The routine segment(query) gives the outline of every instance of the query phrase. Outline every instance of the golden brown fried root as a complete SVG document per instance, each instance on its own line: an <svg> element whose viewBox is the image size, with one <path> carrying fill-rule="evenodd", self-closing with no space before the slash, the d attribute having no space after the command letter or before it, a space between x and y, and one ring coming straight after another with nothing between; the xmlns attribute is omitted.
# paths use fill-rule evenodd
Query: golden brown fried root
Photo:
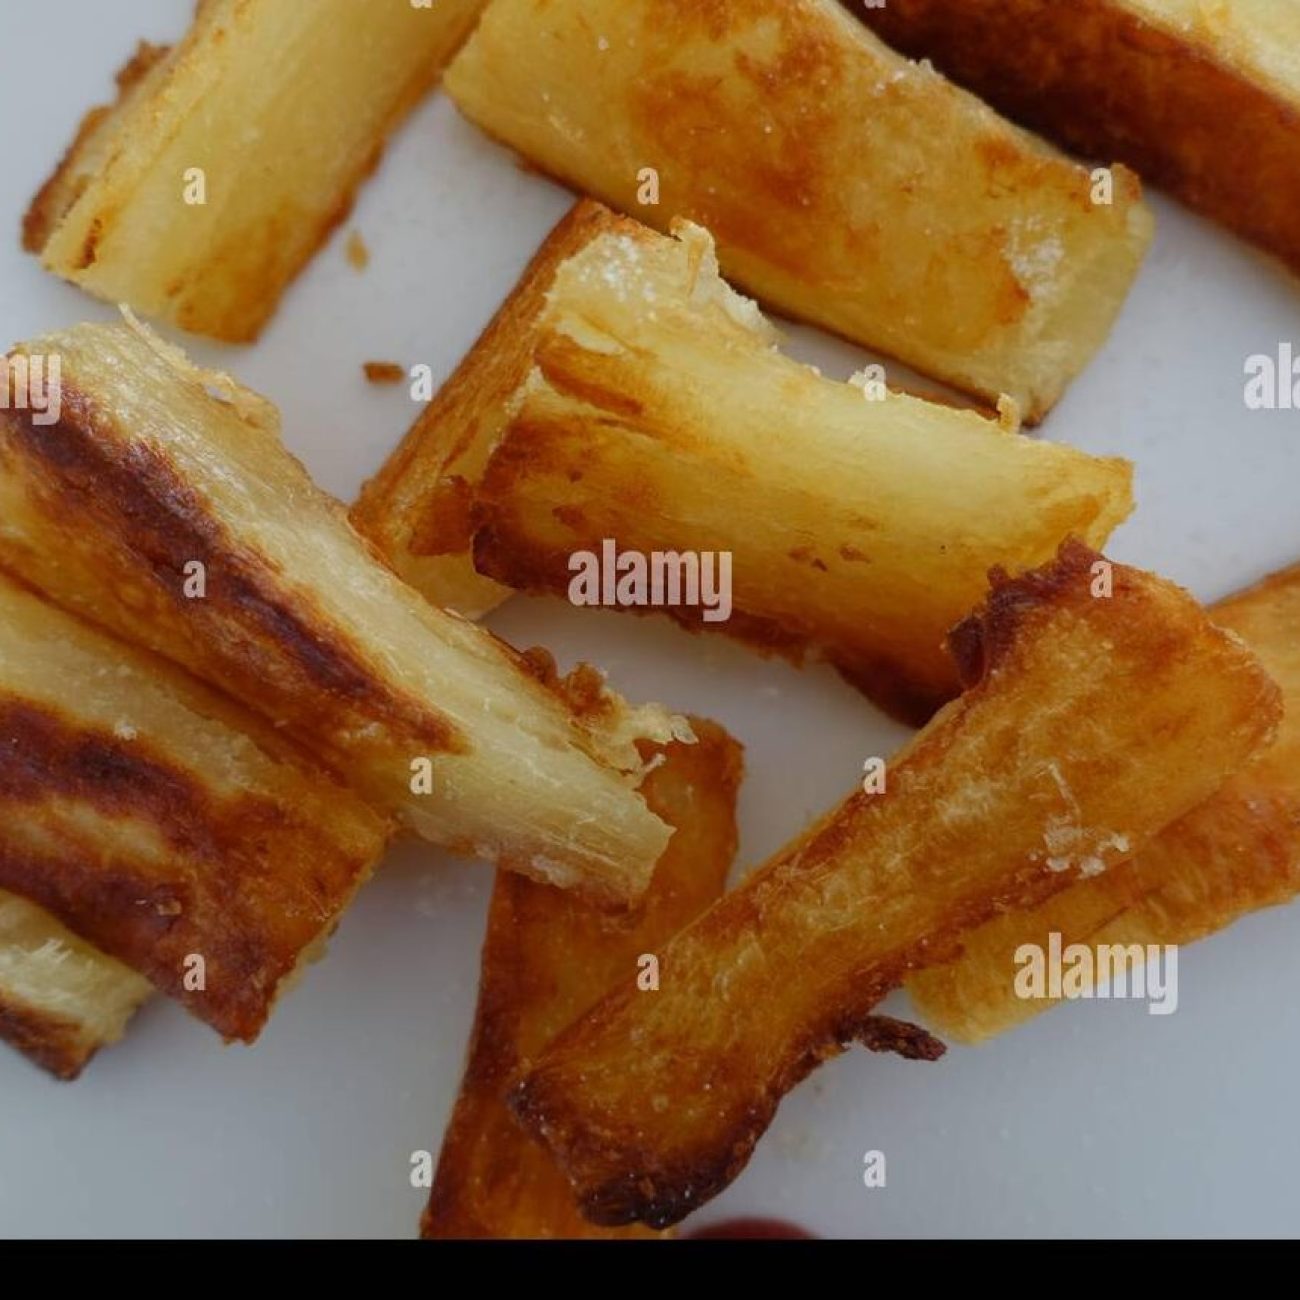
<svg viewBox="0 0 1300 1300"><path fill-rule="evenodd" d="M1165 186L1194 208L1283 259L1294 271L1300 271L1300 80L1292 54L1300 44L1300 11L1274 0L1236 0L1212 5L1196 0L894 0L877 8L846 0L845 5L894 46L913 57L931 57L942 71L1014 118L1088 157L1116 158L1136 169L1147 181Z"/></svg>
<svg viewBox="0 0 1300 1300"><path fill-rule="evenodd" d="M829 0L495 0L444 78L447 91L471 120L577 190L664 228L680 215L714 231L726 275L784 314L828 328L993 402L1009 393L1031 421L1045 414L1104 339L1146 251L1153 225L1135 176L1117 167L1112 203L1094 204L1090 172L998 116L931 70L898 56Z"/></svg>
<svg viewBox="0 0 1300 1300"><path fill-rule="evenodd" d="M607 1237L652 1235L641 1229L600 1229L580 1216L569 1188L547 1151L524 1134L504 1105L504 1095L526 1061L612 987L633 986L644 971L640 958L657 954L669 938L717 898L723 888L736 846L735 801L742 773L741 749L721 727L702 719L690 719L698 744L648 747L645 755L658 763L643 787L649 806L676 830L642 901L633 911L603 911L571 895L508 873L498 873L483 950L479 1002L465 1077L442 1148L437 1176L421 1230L427 1238Z"/></svg>
<svg viewBox="0 0 1300 1300"><path fill-rule="evenodd" d="M663 611L691 630L721 630L767 653L827 659L889 711L919 725L959 689L942 636L980 598L993 565L1017 571L1045 562L1071 532L1098 546L1131 508L1131 465L1024 437L976 414L885 391L868 400L859 386L829 381L774 349L775 332L758 311L721 281L707 233L685 225L671 238L584 202L561 223L492 328L353 513L356 521L435 602L456 604L485 575L519 589L569 595L577 555L605 556L607 538L622 552L672 558L676 579L698 552L729 556L732 589L727 611L671 601Z"/></svg>
<svg viewBox="0 0 1300 1300"><path fill-rule="evenodd" d="M57 421L32 409L0 411L0 566L21 574L62 604L174 660L283 727L372 801L427 838L560 884L627 901L643 889L670 833L634 791L642 767L635 740L673 738L676 724L659 709L633 710L603 687L569 698L538 677L515 652L479 628L432 607L385 568L279 441L278 415L270 404L221 375L199 370L141 326L84 326L21 348L18 358L59 357L63 395Z"/></svg>
<svg viewBox="0 0 1300 1300"><path fill-rule="evenodd" d="M153 991L148 980L84 942L43 909L16 895L0 891L0 1039L58 1078L75 1080L98 1050L119 1040L130 1018Z"/></svg>
<svg viewBox="0 0 1300 1300"><path fill-rule="evenodd" d="M1087 874L1109 870L1209 795L1271 736L1278 714L1277 691L1246 647L1214 626L1187 593L1152 575L1114 564L1111 596L1092 595L1099 556L1071 543L1050 566L1013 580L996 574L988 601L953 637L967 689L889 765L886 794L855 793L672 940L661 953L661 990L651 999L623 991L610 996L553 1042L511 1098L516 1114L549 1145L594 1222L668 1225L710 1199L739 1173L786 1091L858 1033L877 1002L912 970L949 952L960 934L1006 907L1033 905Z"/></svg>
<svg viewBox="0 0 1300 1300"><path fill-rule="evenodd" d="M73 1018L100 1013L99 1039L112 1038L141 997L139 984L124 979L117 962L130 967L229 1038L251 1041L259 1034L279 993L332 930L384 848L389 827L363 803L255 716L153 656L133 650L0 575L0 886L43 910L114 962L106 963L23 909L5 912L25 969L18 971L7 948L0 947L0 972L10 968L22 985L0 981L0 1003L22 1003L40 1018L68 1019L58 1002L67 993ZM71 1069L87 1035L51 1048L54 1065ZM50 1027L34 1030L38 1049Z"/></svg>
<svg viewBox="0 0 1300 1300"><path fill-rule="evenodd" d="M1300 569L1297 565L1211 608L1213 621L1242 637L1282 689L1284 714L1277 740L1209 800L1163 831L1124 867L1076 884L1032 911L1008 913L963 937L960 959L912 974L906 988L921 1015L946 1035L971 1044L1026 1021L1058 1001L1050 998L1020 998L1015 991L1015 954L1021 943L1048 946L1050 934L1059 933L1061 944L1112 945L1112 953L1132 945L1187 944L1226 926L1247 912L1290 901L1300 890ZM1126 972L1131 954L1124 953Z"/></svg>
<svg viewBox="0 0 1300 1300"><path fill-rule="evenodd" d="M118 102L90 111L68 153L34 200L24 222L24 245L51 270L98 296L168 320L184 329L234 342L255 339L291 281L350 210L356 191L381 158L388 137L434 82L471 27L484 0L440 0L426 8L367 0L214 0L200 5L190 30L174 48L142 46L118 78Z"/></svg>

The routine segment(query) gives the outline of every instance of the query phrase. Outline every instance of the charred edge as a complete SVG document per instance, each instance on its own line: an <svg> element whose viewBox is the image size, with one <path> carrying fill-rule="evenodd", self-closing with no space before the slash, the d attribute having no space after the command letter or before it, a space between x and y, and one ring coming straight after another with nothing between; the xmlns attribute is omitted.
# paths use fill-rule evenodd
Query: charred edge
<svg viewBox="0 0 1300 1300"><path fill-rule="evenodd" d="M609 691L604 674L588 663L579 663L566 675L560 675L553 656L545 647L537 646L519 652L507 647L520 669L539 683L559 700L569 714L589 730L614 721L622 705Z"/></svg>
<svg viewBox="0 0 1300 1300"><path fill-rule="evenodd" d="M705 623L701 610L687 607L645 607L620 607L618 612L650 617L663 615L691 634L719 633L765 657L779 658L799 668L810 658L824 658L846 681L894 719L910 727L923 727L939 709L958 694L959 683L955 673L950 683L924 683L903 664L883 656L871 656L860 650L821 645L810 631L736 608L725 624ZM496 522L482 522L473 536L472 555L475 572L520 592L566 596L571 575L567 569L567 554L551 554L517 545L512 530Z"/></svg>
<svg viewBox="0 0 1300 1300"><path fill-rule="evenodd" d="M990 592L983 605L954 627L948 637L948 649L954 660L964 690L977 686L1008 657L1027 618L1036 610L1058 604L1068 593L1080 591L1088 582L1093 564L1103 557L1075 537L1062 542L1055 559L1040 568L1011 577L1001 567L989 571Z"/></svg>
<svg viewBox="0 0 1300 1300"><path fill-rule="evenodd" d="M777 1107L774 1101L752 1105L743 1122L733 1128L725 1157L706 1156L694 1164L653 1164L648 1154L635 1172L620 1173L593 1184L582 1178L588 1150L583 1138L570 1139L566 1129L549 1124L546 1116L552 1109L546 1098L546 1083L534 1075L523 1078L505 1097L507 1106L524 1128L546 1144L572 1186L583 1217L602 1227L622 1227L639 1222L658 1230L670 1228L726 1188L745 1167L760 1136L769 1125ZM591 1148L592 1164L605 1165L600 1149Z"/></svg>
<svg viewBox="0 0 1300 1300"><path fill-rule="evenodd" d="M95 518L130 553L188 622L223 607L258 638L269 640L319 691L383 715L399 728L415 730L421 742L438 752L466 752L467 741L449 720L422 708L418 716L380 687L355 656L315 632L268 587L255 559L242 552L199 496L153 450L136 443L116 457L93 431L103 419L93 399L65 383L62 396L63 418L48 427L10 415L5 421L29 457L46 467L53 490L46 510L70 530L84 530L86 518ZM184 596L185 566L199 560L211 575L220 575L200 609Z"/></svg>
<svg viewBox="0 0 1300 1300"><path fill-rule="evenodd" d="M35 1064L60 1080L71 1081L77 1078L98 1049L98 1044L89 1042L83 1030L76 1022L45 1013L17 1002L9 1002L0 998L0 1039L24 1055Z"/></svg>
<svg viewBox="0 0 1300 1300"><path fill-rule="evenodd" d="M857 1042L872 1052L892 1053L909 1060L936 1061L946 1053L946 1045L918 1025L892 1017L873 1015L864 1020L854 1036Z"/></svg>
<svg viewBox="0 0 1300 1300"><path fill-rule="evenodd" d="M0 880L3 886L45 908L81 937L146 976L159 990L184 1002L195 1014L229 1037L252 1040L264 1023L276 990L297 963L300 937L286 932L285 943L273 943L262 925L250 923L240 887L261 879L268 868L259 845L269 811L248 800L221 810L197 783L150 755L144 741L121 742L102 733L68 727L55 714L24 702L0 702L0 796L11 808L60 796L114 818L145 817L180 859L189 858L212 868L198 881L177 875L150 878L125 865L54 859L13 849L0 833ZM212 983L225 991L220 998L186 990L183 983L183 956L198 949L206 952Z"/></svg>
<svg viewBox="0 0 1300 1300"><path fill-rule="evenodd" d="M794 1049L776 1081L755 1097L726 1133L694 1162L649 1166L649 1160L638 1161L638 1168L586 1186L581 1175L588 1156L588 1143L580 1136L573 1140L567 1125L549 1124L547 1117L555 1109L547 1101L548 1083L541 1075L526 1076L507 1096L508 1107L529 1131L551 1144L554 1156L575 1183L582 1211L591 1222L610 1227L640 1222L657 1229L669 1228L729 1186L746 1166L758 1142L770 1126L781 1100L815 1069L856 1042L875 1052L891 1052L910 1060L935 1061L945 1054L946 1046L922 1028L908 1022L859 1010L839 1017ZM860 1004L872 1008L900 982L896 975L878 974L861 993ZM591 1166L605 1165L607 1153L596 1146Z"/></svg>
<svg viewBox="0 0 1300 1300"><path fill-rule="evenodd" d="M926 725L938 710L958 694L959 684L955 676L951 685L923 684L902 664L882 656L872 657L859 652L851 654L835 650L827 653L827 660L847 682L893 719L905 725L918 729Z"/></svg>

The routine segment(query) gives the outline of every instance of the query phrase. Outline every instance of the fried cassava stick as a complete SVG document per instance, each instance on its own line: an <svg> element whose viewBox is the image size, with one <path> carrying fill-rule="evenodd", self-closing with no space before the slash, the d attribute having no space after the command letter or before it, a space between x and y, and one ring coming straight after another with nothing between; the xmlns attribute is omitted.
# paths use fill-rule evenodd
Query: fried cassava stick
<svg viewBox="0 0 1300 1300"><path fill-rule="evenodd" d="M1032 421L1045 414L1105 338L1149 244L1153 224L1134 175L1116 167L1110 194L1101 196L1089 171L1003 119L939 75L896 54L830 0L494 0L445 77L446 88L466 116L545 170L597 198L663 228L682 215L714 231L726 275L783 314L816 323L990 400L1009 393Z"/></svg>
<svg viewBox="0 0 1300 1300"><path fill-rule="evenodd" d="M670 942L661 955L661 989L651 996L625 986L558 1037L511 1097L528 1128L547 1142L593 1221L670 1225L717 1193L742 1170L783 1095L822 1060L853 1040L876 1003L918 966L942 957L960 933L1007 906L1034 904L1083 876L1110 869L1211 794L1271 736L1278 714L1277 689L1242 643L1216 628L1187 593L1147 573L1104 563L1084 546L1070 543L1053 564L1013 580L996 575L987 603L953 633L952 646L969 686L889 766L885 794L856 792Z"/></svg>
<svg viewBox="0 0 1300 1300"><path fill-rule="evenodd" d="M505 1106L505 1094L526 1060L610 989L628 977L654 979L645 957L654 958L670 938L721 894L736 846L735 801L742 773L741 748L716 724L691 719L698 744L655 747L659 762L644 787L649 806L676 830L642 901L632 912L601 910L572 895L509 873L498 873L483 948L479 1002L465 1077L443 1145L434 1187L422 1226L425 1237L594 1237L649 1234L643 1229L600 1229L579 1215L568 1185L545 1149L522 1131Z"/></svg>
<svg viewBox="0 0 1300 1300"><path fill-rule="evenodd" d="M826 658L882 705L917 725L959 690L956 672L942 645L945 632L979 600L992 566L1018 571L1044 563L1070 533L1099 546L1131 508L1131 465L1029 438L974 413L894 393L830 381L775 350L776 334L757 310L720 280L707 234L687 226L673 239L585 202L556 230L499 317L384 470L366 489L352 516L401 571L440 604L463 598L479 613L505 588L475 586L490 578L521 589L571 595L575 556L603 554L607 538L623 553L670 557L684 598L700 554L729 556L728 619L683 598L662 608L689 629L725 631L766 652Z"/></svg>
<svg viewBox="0 0 1300 1300"><path fill-rule="evenodd" d="M132 1015L153 991L149 982L126 966L84 942L43 909L17 895L0 890L0 1038L60 1079L76 1079L96 1052L121 1038Z"/></svg>
<svg viewBox="0 0 1300 1300"><path fill-rule="evenodd" d="M275 408L224 376L198 370L142 327L86 326L35 342L17 355L60 358L61 408L55 422L31 409L0 412L0 563L76 611L174 660L285 728L375 803L427 838L557 883L624 900L643 889L670 833L633 789L642 767L635 740L672 738L675 722L660 710L631 711L588 669L559 685L540 681L528 661L483 630L433 607L384 567L281 443Z"/></svg>
<svg viewBox="0 0 1300 1300"><path fill-rule="evenodd" d="M112 1037L141 997L140 984L125 980L116 962L129 966L230 1039L254 1040L280 992L330 933L384 849L389 827L380 817L262 720L153 655L136 651L0 575L0 887L36 905L115 963L51 933L54 950L33 946L41 921L29 912L0 903L4 927L29 957L17 997L39 1017L33 1053L58 1072L71 1073L84 1060L85 1034L66 1045L40 1011L56 1016L61 992L76 1000L76 1018L103 1015L93 1037ZM11 988L0 979L0 1005L10 1001ZM0 973L15 968L0 946Z"/></svg>
<svg viewBox="0 0 1300 1300"><path fill-rule="evenodd" d="M906 986L921 1015L944 1034L964 1042L977 1042L1012 1027L1057 1003L1053 998L1020 998L1015 991L1015 953L1021 944L1041 944L1045 952L1051 932L1060 934L1060 944L1111 945L1112 952L1140 944L1144 955L1148 945L1187 944L1226 926L1247 912L1289 901L1300 891L1300 569L1298 565L1217 604L1209 612L1215 622L1242 637L1282 689L1284 714L1277 739L1244 770L1228 780L1218 794L1169 827L1122 868L1074 885L1033 911L1008 913L963 938L963 954L957 961L914 973ZM1124 952L1126 971L1132 956Z"/></svg>
<svg viewBox="0 0 1300 1300"><path fill-rule="evenodd" d="M173 49L143 45L118 78L118 101L87 115L70 150L33 202L24 222L24 243L51 270L110 302L123 302L188 330L234 342L253 340L274 311L284 290L350 209L356 191L380 159L388 136L434 81L470 28L483 0L439 0L424 8L399 0L204 0L186 37Z"/></svg>

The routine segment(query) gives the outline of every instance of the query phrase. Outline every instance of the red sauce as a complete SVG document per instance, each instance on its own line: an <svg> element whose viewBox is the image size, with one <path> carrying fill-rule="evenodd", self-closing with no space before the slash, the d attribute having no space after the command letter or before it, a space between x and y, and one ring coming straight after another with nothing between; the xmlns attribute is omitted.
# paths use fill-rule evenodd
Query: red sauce
<svg viewBox="0 0 1300 1300"><path fill-rule="evenodd" d="M740 1218L709 1225L688 1234L686 1239L703 1240L797 1239L815 1239L814 1235L795 1225L782 1220L759 1218Z"/></svg>

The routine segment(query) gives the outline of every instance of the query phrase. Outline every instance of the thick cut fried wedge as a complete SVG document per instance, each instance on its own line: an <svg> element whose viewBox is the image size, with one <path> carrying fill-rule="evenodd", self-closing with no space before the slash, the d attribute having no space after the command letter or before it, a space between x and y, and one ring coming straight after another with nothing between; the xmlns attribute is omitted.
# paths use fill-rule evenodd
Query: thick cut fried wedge
<svg viewBox="0 0 1300 1300"><path fill-rule="evenodd" d="M119 1040L131 1016L153 991L148 980L84 942L43 909L17 895L0 891L0 1038L60 1079L75 1079L98 1050Z"/></svg>
<svg viewBox="0 0 1300 1300"><path fill-rule="evenodd" d="M603 912L571 895L509 873L498 873L483 950L479 1003L465 1078L443 1145L435 1184L422 1226L425 1237L591 1237L648 1235L644 1228L600 1229L578 1213L570 1188L544 1147L528 1138L506 1109L504 1097L523 1064L612 987L654 977L643 957L655 957L668 940L721 894L736 847L735 800L742 773L741 749L720 726L692 718L697 745L656 747L659 765L645 781L648 805L676 829L641 905L629 912Z"/></svg>
<svg viewBox="0 0 1300 1300"><path fill-rule="evenodd" d="M138 972L229 1038L250 1041L258 1035L279 992L330 932L384 849L388 827L374 812L256 717L163 661L127 646L0 576L0 887L44 909L83 940ZM101 1032L113 1032L140 990L81 948L61 963L56 932L43 956L28 954L29 1003L56 1005L60 993L100 998ZM40 921L19 915L17 941L39 929Z"/></svg>
<svg viewBox="0 0 1300 1300"><path fill-rule="evenodd" d="M1071 543L1053 564L1013 580L996 574L988 602L953 633L953 648L969 686L890 764L886 794L855 793L669 943L661 955L661 989L652 999L624 991L609 997L555 1041L511 1097L517 1114L547 1141L578 1193L582 1210L597 1222L671 1224L720 1190L741 1170L784 1094L821 1061L852 1040L875 1004L911 970L948 950L958 934L1008 905L1037 903L1083 874L1107 870L1216 790L1272 733L1278 713L1277 691L1246 647L1214 626L1188 594L1149 574L1115 565L1111 597L1093 596L1095 553Z"/></svg>
<svg viewBox="0 0 1300 1300"><path fill-rule="evenodd" d="M61 409L56 423L30 410L0 411L0 562L69 607L174 660L283 726L376 804L428 838L557 883L627 900L642 891L670 833L632 788L641 770L635 739L670 740L676 723L660 710L630 711L588 668L565 684L542 681L535 666L481 629L434 608L385 568L280 442L275 408L223 376L197 370L141 326L87 326L42 340L23 351L61 358Z"/></svg>
<svg viewBox="0 0 1300 1300"><path fill-rule="evenodd" d="M423 9L395 0L204 0L187 35L173 50L144 45L120 75L118 103L91 111L67 155L33 202L24 223L24 243L51 270L104 299L125 302L186 329L230 341L253 340L273 312L284 289L350 209L356 190L378 162L389 134L431 85L472 26L484 0L439 0Z"/></svg>
<svg viewBox="0 0 1300 1300"><path fill-rule="evenodd" d="M1010 394L1031 420L1045 414L1103 341L1142 260L1154 226L1134 175L1117 168L1112 204L1094 204L1091 174L934 73L897 55L830 0L495 0L447 73L445 87L468 117L548 172L610 204L661 226L683 215L715 232L725 274L783 313L823 326L990 400Z"/></svg>
<svg viewBox="0 0 1300 1300"><path fill-rule="evenodd" d="M522 589L565 595L574 591L573 557L587 553L612 570L606 538L622 553L671 557L681 599L653 602L689 629L726 631L767 652L826 658L890 711L919 726L960 688L943 636L982 597L991 566L1017 572L1048 561L1071 533L1099 546L1131 509L1131 465L1026 437L973 413L882 390L870 401L861 387L830 381L775 350L775 333L756 308L719 279L708 234L688 225L673 239L586 202L561 223L499 319L359 504L356 519L435 600L456 595L471 546L478 573ZM693 559L730 555L730 618L704 603L686 603ZM513 395L504 390L528 371L534 370Z"/></svg>
<svg viewBox="0 0 1300 1300"><path fill-rule="evenodd" d="M962 1042L978 1042L1031 1018L1059 1000L1016 996L1014 952L1022 944L1040 944L1045 952L1054 931L1062 944L1109 945L1130 964L1123 947L1190 943L1226 926L1247 912L1289 901L1300 891L1300 569L1298 565L1214 606L1210 613L1216 623L1242 636L1282 689L1284 714L1277 740L1212 798L1168 828L1122 868L1074 885L1035 910L1001 916L962 939L964 952L958 961L914 973L906 986L920 1013L942 1032Z"/></svg>
<svg viewBox="0 0 1300 1300"><path fill-rule="evenodd" d="M931 57L943 71L1013 117L1087 155L1120 159L1197 209L1283 259L1293 270L1300 271L1300 7L1291 0L952 0L894 0L875 8L844 0L883 37L910 55Z"/></svg>

